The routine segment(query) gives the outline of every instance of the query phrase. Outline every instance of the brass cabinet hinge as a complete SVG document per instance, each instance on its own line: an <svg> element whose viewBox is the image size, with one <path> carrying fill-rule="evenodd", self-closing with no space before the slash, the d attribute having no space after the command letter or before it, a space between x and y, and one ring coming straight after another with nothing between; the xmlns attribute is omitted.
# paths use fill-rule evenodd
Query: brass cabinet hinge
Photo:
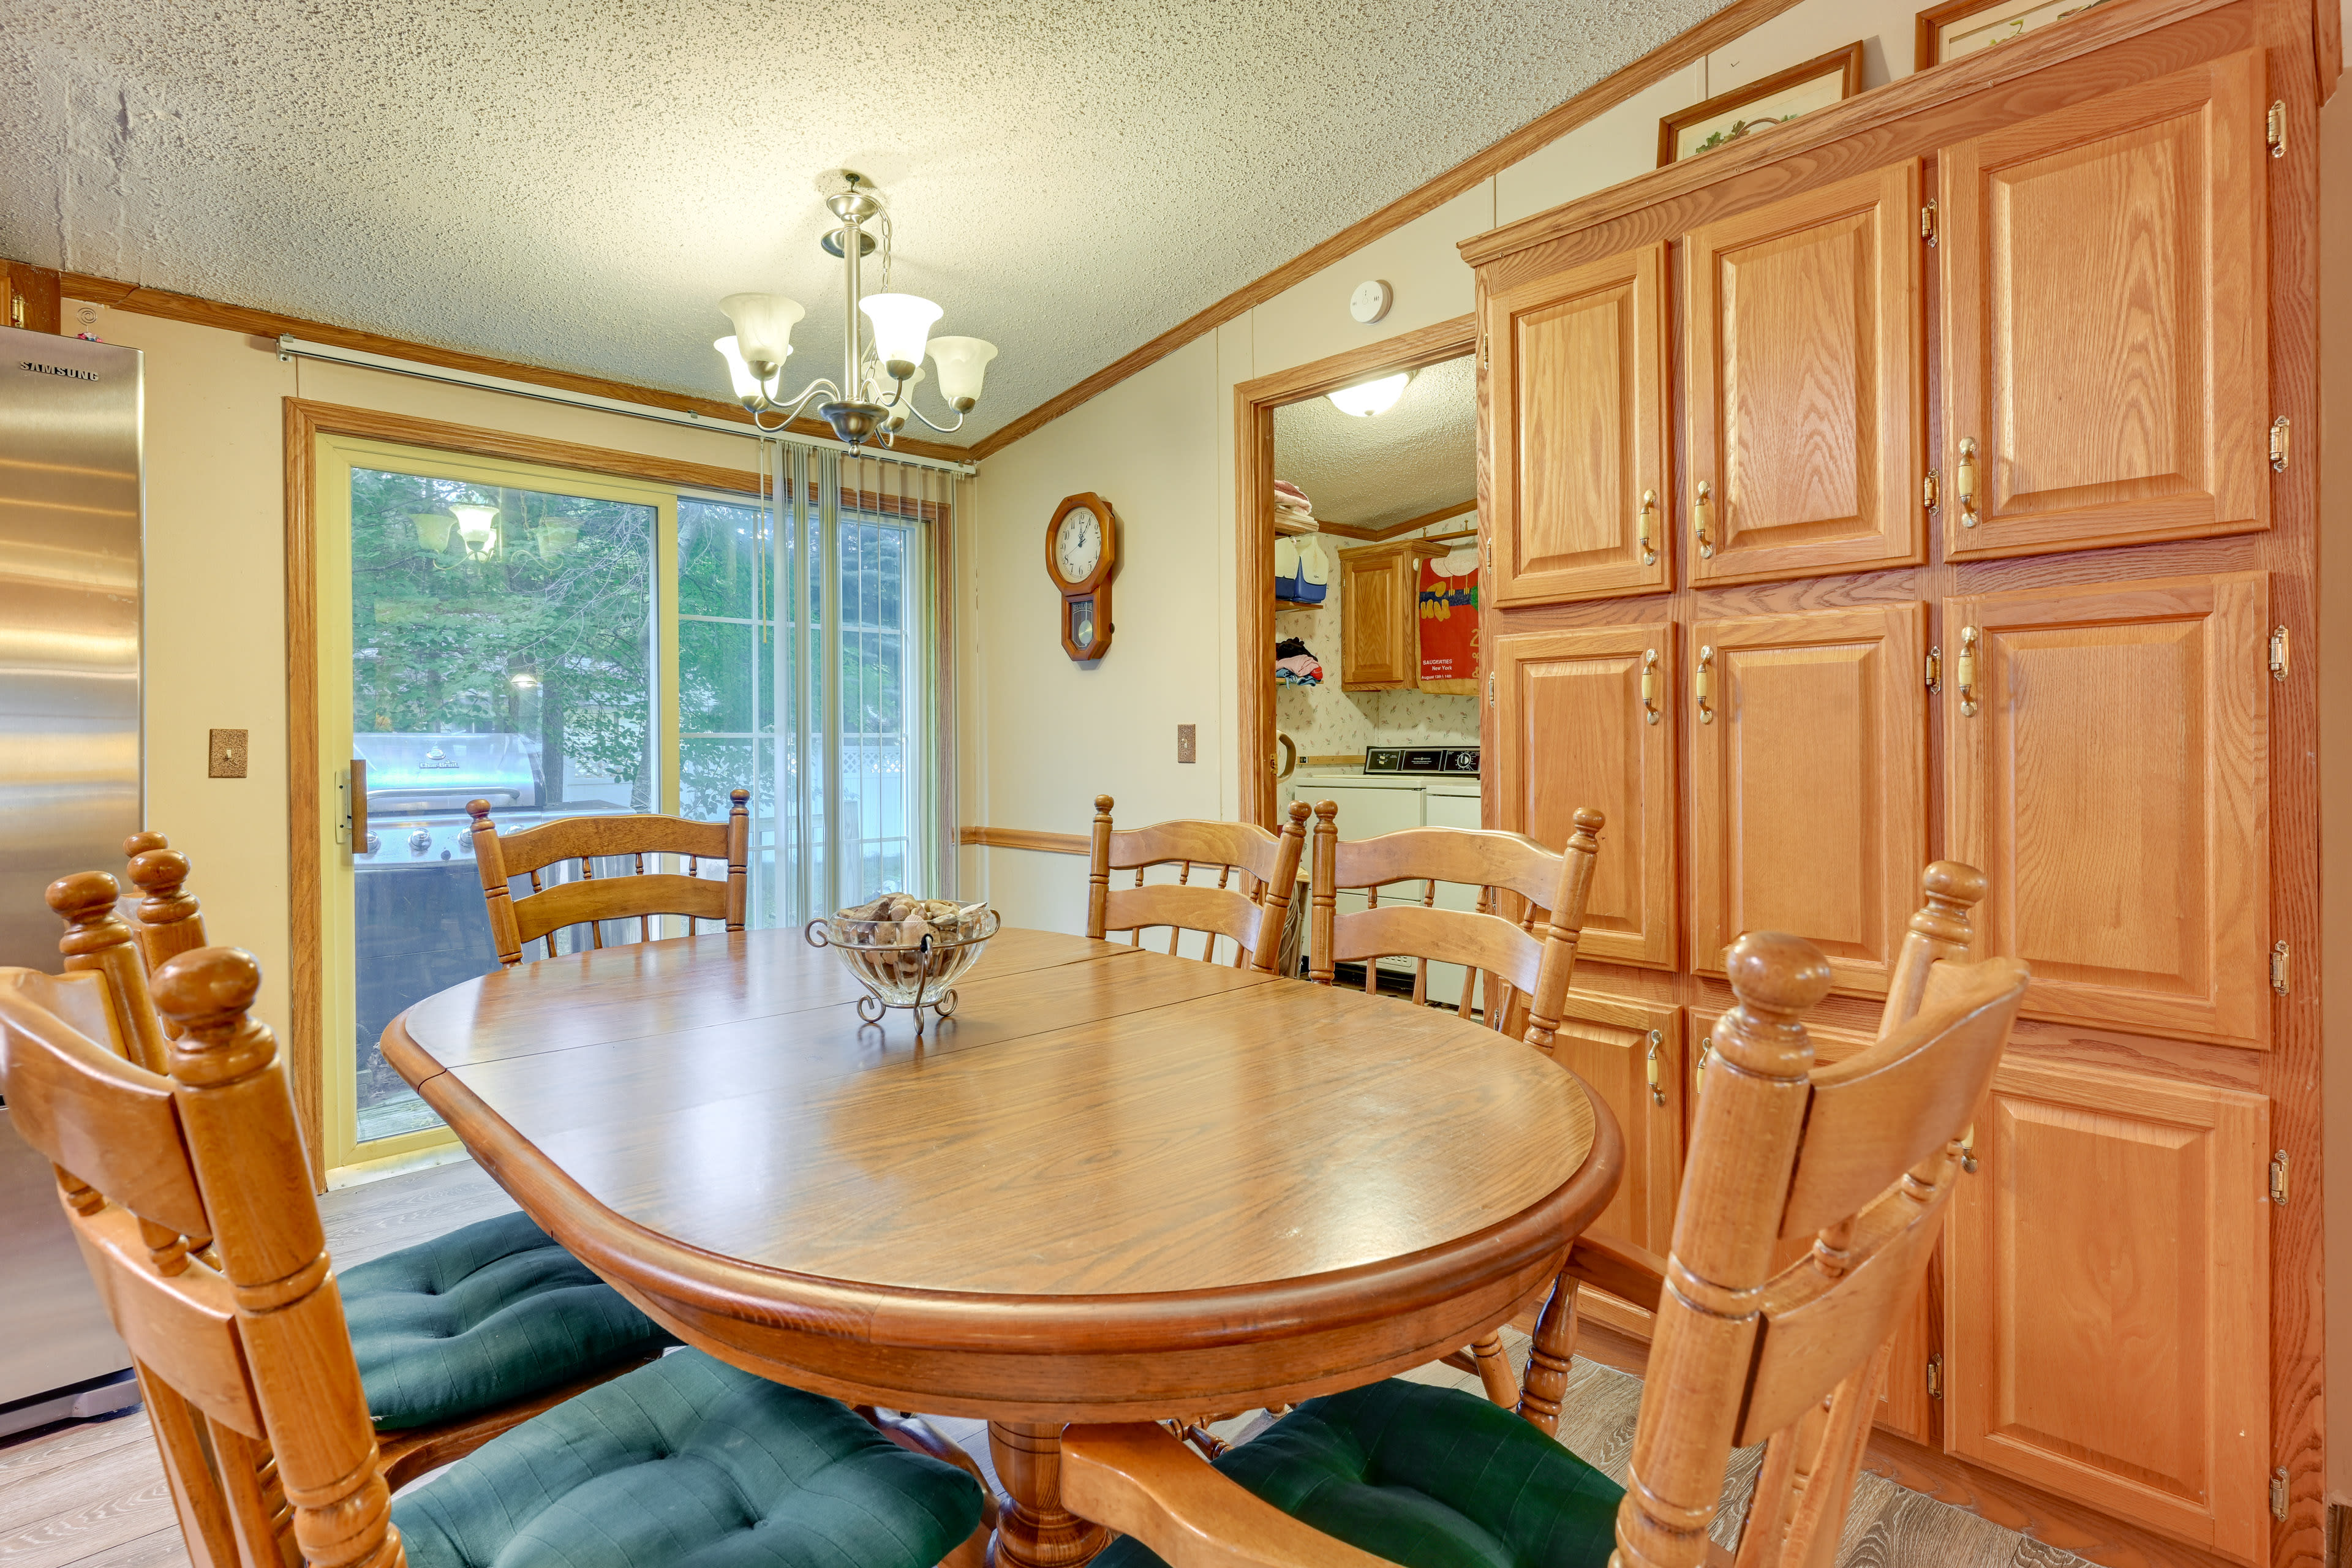
<svg viewBox="0 0 2352 1568"><path fill-rule="evenodd" d="M1491 363L1491 340L1489 334L1482 333L1480 337L1480 363L1482 367L1489 366Z"/></svg>
<svg viewBox="0 0 2352 1568"><path fill-rule="evenodd" d="M2274 628L2269 637L2267 659L2269 672L2273 680L2284 681L2288 678L2290 663L2290 635L2288 627L2283 625Z"/></svg>
<svg viewBox="0 0 2352 1568"><path fill-rule="evenodd" d="M1941 694L1941 661L1940 646L1930 647L1926 657L1925 667L1925 686L1931 694Z"/></svg>
<svg viewBox="0 0 2352 1568"><path fill-rule="evenodd" d="M2274 945L2271 954L2271 984L2273 991L2280 995L2289 994L2290 945L2285 940L2280 940Z"/></svg>
<svg viewBox="0 0 2352 1568"><path fill-rule="evenodd" d="M2275 1205L2284 1206L2289 1202L2289 1153L2283 1149L2275 1152L2269 1166L2269 1198Z"/></svg>
<svg viewBox="0 0 2352 1568"><path fill-rule="evenodd" d="M2273 158L2284 156L2286 137L2286 109L2283 100L2275 100L2270 107L2266 115L2265 141Z"/></svg>
<svg viewBox="0 0 2352 1568"><path fill-rule="evenodd" d="M1926 1379L1928 1397L1934 1400L1941 1400L1943 1396L1941 1356L1939 1352L1929 1356L1926 1367Z"/></svg>
<svg viewBox="0 0 2352 1568"><path fill-rule="evenodd" d="M2270 1498L2271 1512L2274 1520L2284 1521L2288 1516L2289 1473L2284 1466L2273 1471L2270 1485Z"/></svg>
<svg viewBox="0 0 2352 1568"><path fill-rule="evenodd" d="M1937 202L1931 197L1921 209L1920 227L1922 239L1932 248L1937 245Z"/></svg>
<svg viewBox="0 0 2352 1568"><path fill-rule="evenodd" d="M1937 510L1939 503L1939 488L1940 475L1939 470L1931 468L1927 473L1923 481L1923 509L1927 511L1932 513Z"/></svg>
<svg viewBox="0 0 2352 1568"><path fill-rule="evenodd" d="M1495 702L1495 672L1490 670L1486 698L1487 702L1491 707Z"/></svg>
<svg viewBox="0 0 2352 1568"><path fill-rule="evenodd" d="M2269 431L2269 459L2273 471L2284 472L2288 465L2291 422L2289 416L2282 415L2275 418Z"/></svg>

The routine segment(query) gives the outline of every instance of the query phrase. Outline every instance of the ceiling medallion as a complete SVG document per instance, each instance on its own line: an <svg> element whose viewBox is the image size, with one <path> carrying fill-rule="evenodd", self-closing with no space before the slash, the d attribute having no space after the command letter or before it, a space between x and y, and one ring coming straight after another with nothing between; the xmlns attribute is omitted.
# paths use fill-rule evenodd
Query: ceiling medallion
<svg viewBox="0 0 2352 1568"><path fill-rule="evenodd" d="M800 303L785 296L747 292L730 295L719 303L737 331L712 345L725 357L734 392L761 430L781 430L819 393L830 397L816 409L840 440L855 448L871 440L887 447L910 415L940 434L957 431L981 395L987 363L999 353L994 344L970 337L929 337L929 327L944 313L939 305L914 295L889 292L891 223L881 194L859 174L844 172L846 188L826 198L826 205L843 226L823 236L821 245L843 262L845 346L841 381L818 377L788 399L781 395L791 328L807 313ZM926 377L921 363L928 354L938 369L940 394L956 412L953 424L940 425L913 406L912 389ZM883 291L861 297L861 263L877 246L866 226L879 222ZM781 411L776 425L763 423L761 414ZM871 325L870 342L860 327L860 312Z"/></svg>

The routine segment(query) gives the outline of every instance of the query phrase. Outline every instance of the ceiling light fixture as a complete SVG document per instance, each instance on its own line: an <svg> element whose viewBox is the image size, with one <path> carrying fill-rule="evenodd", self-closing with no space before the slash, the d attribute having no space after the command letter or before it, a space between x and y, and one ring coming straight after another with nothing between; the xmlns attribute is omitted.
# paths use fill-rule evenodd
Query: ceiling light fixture
<svg viewBox="0 0 2352 1568"><path fill-rule="evenodd" d="M713 342L726 363L732 390L761 430L782 429L821 393L829 396L817 409L839 439L855 448L871 439L888 447L910 414L937 432L953 433L981 396L987 364L999 352L993 344L971 337L929 337L929 328L944 314L940 305L913 295L890 292L891 226L881 195L860 174L844 172L847 188L826 198L826 205L843 226L824 235L820 244L844 265L844 356L841 380L817 378L788 398L782 394L783 365L791 352L790 330L807 314L803 305L784 296L747 292L730 295L719 303L737 331ZM951 425L935 423L913 405L911 396L927 354L938 367L938 388L957 415ZM877 246L866 225L879 222L883 292L861 295L861 263ZM782 413L773 426L761 420L769 412ZM871 328L870 335L860 326L861 312Z"/></svg>
<svg viewBox="0 0 2352 1568"><path fill-rule="evenodd" d="M1372 416L1385 412L1396 403L1410 377L1410 372L1399 373L1327 394L1329 401L1344 413L1358 416Z"/></svg>
<svg viewBox="0 0 2352 1568"><path fill-rule="evenodd" d="M446 508L457 520L457 530L467 554L485 560L496 552L499 534L495 525L501 510L498 506L478 503L455 503Z"/></svg>

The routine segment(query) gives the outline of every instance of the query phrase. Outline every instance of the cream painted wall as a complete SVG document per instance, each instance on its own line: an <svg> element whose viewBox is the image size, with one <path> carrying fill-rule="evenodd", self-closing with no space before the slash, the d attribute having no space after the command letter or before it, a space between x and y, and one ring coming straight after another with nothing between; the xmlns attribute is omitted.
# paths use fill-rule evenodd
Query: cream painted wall
<svg viewBox="0 0 2352 1568"><path fill-rule="evenodd" d="M189 855L212 938L254 951L266 974L257 1012L284 1034L290 931L285 632L283 400L294 396L730 468L750 468L755 460L747 440L348 367L278 361L271 340L99 308L85 329L69 301L67 320L105 340L144 350L147 513L145 552L145 821ZM250 731L248 777L236 781L206 778L207 730L218 727Z"/></svg>
<svg viewBox="0 0 2352 1568"><path fill-rule="evenodd" d="M1916 0L1807 0L1643 92L992 457L982 464L978 543L960 646L968 694L964 820L998 827L1078 833L1097 790L1118 796L1122 821L1236 812L1243 758L1236 742L1234 388L1240 384L1466 313L1474 308L1474 279L1454 247L1461 239L1623 181L1654 167L1659 119L1705 98L1864 38L1866 87L1910 73ZM1118 575L1119 637L1097 669L1071 668L1038 601L1047 595L1038 541L1060 497L1091 488L1113 501L1135 539L1139 513L1152 520L1151 568L1130 544ZM966 891L988 893L1014 921L1078 930L1084 914L1082 863L1066 855L992 847L966 851ZM1201 769L1219 768L1217 779L1170 780L1175 721L1201 723ZM1387 279L1396 294L1388 318L1367 327L1349 316L1347 297L1365 278ZM1134 620L1139 598L1183 607L1181 613Z"/></svg>

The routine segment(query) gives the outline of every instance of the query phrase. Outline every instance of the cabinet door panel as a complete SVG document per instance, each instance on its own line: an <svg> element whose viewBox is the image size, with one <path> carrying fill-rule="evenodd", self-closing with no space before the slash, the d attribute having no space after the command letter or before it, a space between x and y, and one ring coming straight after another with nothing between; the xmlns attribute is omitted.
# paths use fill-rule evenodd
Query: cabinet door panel
<svg viewBox="0 0 2352 1568"><path fill-rule="evenodd" d="M1918 165L1907 161L1695 229L1686 237L1685 414L1692 488L1691 580L1701 584L1748 581L1916 563L1924 559L1924 525L1916 490L1922 451L1922 335L1919 323ZM1708 487L1706 538L1699 538L1698 488Z"/></svg>
<svg viewBox="0 0 2352 1568"><path fill-rule="evenodd" d="M1607 818L1588 900L1580 955L1669 968L1675 961L1674 744L1669 716L1675 709L1673 625L1657 623L1512 635L1496 639L1498 825L1525 834L1551 848L1565 845L1576 809L1591 806Z"/></svg>
<svg viewBox="0 0 2352 1568"><path fill-rule="evenodd" d="M1342 689L1390 689L1410 685L1417 671L1417 648L1413 646L1414 605L1411 581L1400 568L1398 556L1387 552L1359 553L1341 551Z"/></svg>
<svg viewBox="0 0 2352 1568"><path fill-rule="evenodd" d="M1883 994L1927 858L1924 605L1906 604L1696 623L1693 628L1692 768L1691 966L1720 975L1724 949L1745 931L1781 931L1807 937L1829 958L1839 989Z"/></svg>
<svg viewBox="0 0 2352 1568"><path fill-rule="evenodd" d="M2260 1047L2269 1041L2266 715L2267 582L2261 573L1955 599L1947 603L1947 646L1958 641L1972 671L1947 687L1948 854L1987 872L1990 889L1976 921L1982 951L2019 957L2035 972L2023 1010L2030 1015Z"/></svg>
<svg viewBox="0 0 2352 1568"><path fill-rule="evenodd" d="M1496 603L1512 606L1654 591L1667 586L1665 413L1664 245L1657 244L1581 266L1486 299L1482 323L1490 354L1484 405L1489 460L1486 482L1493 519Z"/></svg>
<svg viewBox="0 0 2352 1568"><path fill-rule="evenodd" d="M2267 1103L2261 1096L2082 1066L2012 1058L2000 1068L1975 1131L1979 1173L1961 1181L1952 1202L1947 1342L1950 1452L2249 1563L2269 1561L2268 1300Z"/></svg>
<svg viewBox="0 0 2352 1568"><path fill-rule="evenodd" d="M2263 69L2260 53L2248 51L1960 142L1940 153L1946 406L1943 521L1947 556L1960 559L2255 530L2269 526L2267 317ZM1976 442L1977 504L1962 504L1960 440Z"/></svg>
<svg viewBox="0 0 2352 1568"><path fill-rule="evenodd" d="M1685 1062L1681 1011L1594 991L1572 990L1568 995L1553 1056L1592 1088L1617 1120L1626 1142L1625 1175L1614 1198L1590 1226L1587 1233L1623 1240L1663 1255L1669 1249L1683 1152ZM1652 1051L1655 1052L1655 1088L1652 1084Z"/></svg>

